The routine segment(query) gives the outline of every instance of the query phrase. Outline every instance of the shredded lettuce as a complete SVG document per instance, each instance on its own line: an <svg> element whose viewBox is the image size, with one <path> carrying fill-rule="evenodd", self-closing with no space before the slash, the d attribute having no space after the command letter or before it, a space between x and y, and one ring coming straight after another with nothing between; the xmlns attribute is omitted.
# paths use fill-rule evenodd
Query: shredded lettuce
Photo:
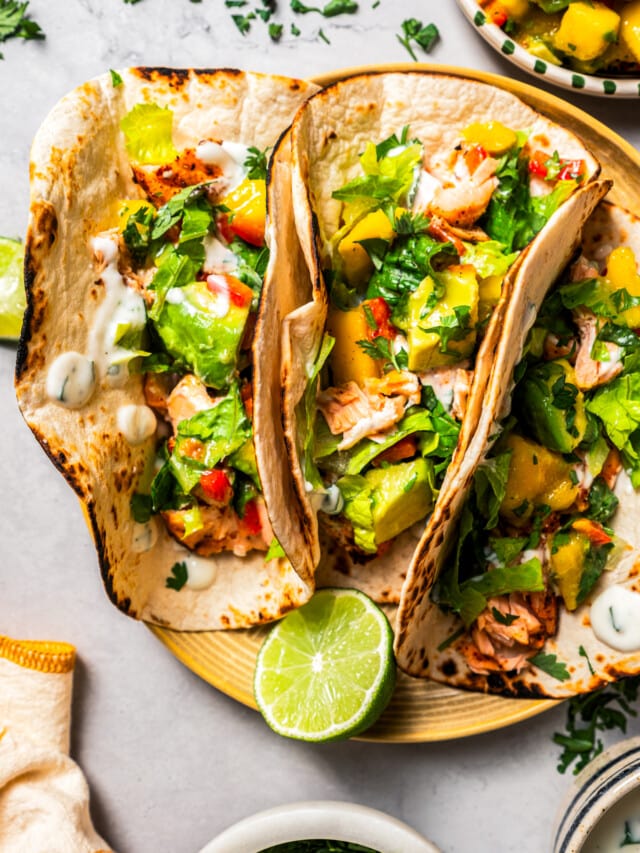
<svg viewBox="0 0 640 853"><path fill-rule="evenodd" d="M505 253L503 245L495 240L488 240L483 242L473 243L464 242L465 252L461 259L462 262L473 265L479 278L486 278L492 276L503 276L508 270L518 256L518 252Z"/></svg>
<svg viewBox="0 0 640 853"><path fill-rule="evenodd" d="M505 496L511 456L511 451L507 451L489 459L485 459L478 467L474 476L474 483L477 507L485 519L485 529L491 529L495 527L498 521L499 510Z"/></svg>
<svg viewBox="0 0 640 853"><path fill-rule="evenodd" d="M605 386L598 389L586 404L587 410L599 418L609 439L622 453L625 464L631 472L632 482L635 488L640 488L640 373L622 374Z"/></svg>
<svg viewBox="0 0 640 853"><path fill-rule="evenodd" d="M142 164L162 164L167 163L175 159L178 153L172 141L172 133L173 113L171 109L161 107L154 103L141 103L134 106L131 111L122 118L120 126L125 136L126 151L133 161Z"/></svg>

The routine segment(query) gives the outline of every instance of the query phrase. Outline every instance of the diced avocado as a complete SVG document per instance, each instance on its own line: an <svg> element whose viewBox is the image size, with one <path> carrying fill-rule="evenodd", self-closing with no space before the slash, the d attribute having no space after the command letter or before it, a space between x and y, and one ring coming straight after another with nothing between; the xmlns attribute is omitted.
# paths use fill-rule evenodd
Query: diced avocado
<svg viewBox="0 0 640 853"><path fill-rule="evenodd" d="M364 285L373 271L373 265L367 252L359 241L371 239L379 239L391 241L395 233L388 217L383 210L376 210L360 220L339 243L338 251L342 260L344 274L348 282L353 286Z"/></svg>
<svg viewBox="0 0 640 853"><path fill-rule="evenodd" d="M409 370L422 371L457 362L470 355L475 345L478 314L478 284L474 267L468 264L452 266L439 273L437 285L431 276L427 276L409 298L409 311L410 325L408 330L409 360ZM441 288L442 294L436 298L437 288Z"/></svg>
<svg viewBox="0 0 640 853"><path fill-rule="evenodd" d="M520 382L515 397L515 410L520 421L543 446L561 453L568 453L574 450L582 440L585 434L587 423L583 393L578 389L573 368L568 361L562 359L536 365L528 371Z"/></svg>
<svg viewBox="0 0 640 853"><path fill-rule="evenodd" d="M251 305L250 301L233 300L223 293L210 290L206 282L198 281L169 291L155 326L169 354L187 366L206 384L214 388L221 389L228 385L235 371L237 354L242 340ZM234 304L241 301L242 305Z"/></svg>
<svg viewBox="0 0 640 853"><path fill-rule="evenodd" d="M612 43L616 41L620 24L620 16L603 3L596 0L586 0L582 2L574 2L570 4L564 14L559 28L554 37L554 47L582 62L590 62L603 54Z"/></svg>
<svg viewBox="0 0 640 853"><path fill-rule="evenodd" d="M431 463L423 458L418 458L412 461L369 470L365 475L365 479L372 490L372 511L375 542L379 544L393 538L427 515L433 507L434 500L433 489L433 469Z"/></svg>
<svg viewBox="0 0 640 853"><path fill-rule="evenodd" d="M585 566L586 557L590 547L588 538L584 535L571 530L568 534L558 534L552 538L551 557L551 569L555 583L564 601L565 607L570 611L575 610L578 604L578 598L580 587L580 583Z"/></svg>
<svg viewBox="0 0 640 853"><path fill-rule="evenodd" d="M352 380L361 385L365 378L380 376L380 366L378 361L370 356L358 345L358 341L367 340L368 326L366 316L361 306L345 311L333 306L329 310L327 325L327 330L330 335L335 338L335 343L329 359L334 384L341 384Z"/></svg>
<svg viewBox="0 0 640 853"><path fill-rule="evenodd" d="M511 450L511 456L505 494L499 513L516 526L525 524L537 506L545 505L556 511L566 510L574 503L578 495L579 487L572 480L571 473L572 467L560 454L555 453L527 438L511 433L503 443L503 449Z"/></svg>

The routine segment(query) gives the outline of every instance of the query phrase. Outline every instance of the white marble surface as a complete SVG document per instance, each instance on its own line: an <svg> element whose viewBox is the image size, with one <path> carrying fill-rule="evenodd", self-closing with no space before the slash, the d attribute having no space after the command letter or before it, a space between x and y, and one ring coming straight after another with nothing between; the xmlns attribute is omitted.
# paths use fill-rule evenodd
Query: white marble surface
<svg viewBox="0 0 640 853"><path fill-rule="evenodd" d="M40 450L18 414L12 387L14 348L0 346L0 411L2 420L0 518L0 632L20 637L65 639L77 645L80 657L75 685L73 753L86 772L92 789L92 812L97 828L120 853L192 853L231 823L255 811L291 801L318 798L355 801L391 812L428 836L447 853L544 853L550 849L551 826L557 802L572 780L555 772L558 751L550 736L565 723L564 707L505 730L455 742L406 746L353 743L317 746L285 741L270 732L255 713L214 690L178 663L144 628L113 609L103 592L93 548L74 495ZM146 0L130 6L119 0L32 0L30 10L48 35L44 43L7 42L0 66L0 234L19 237L25 229L28 203L28 152L30 140L49 108L69 89L103 70L134 64L233 66L306 76L353 64L403 61L408 58L395 36L403 19L412 16L436 22L443 37L429 59L519 76L513 67L480 41L452 1L383 0L376 10L365 0L357 17L321 22L332 44L316 40L317 15L298 19L305 36L272 45L259 21L246 38L237 32L221 0ZM639 104L573 97L576 103L640 146ZM281 2L283 19L291 20L287 2Z"/></svg>

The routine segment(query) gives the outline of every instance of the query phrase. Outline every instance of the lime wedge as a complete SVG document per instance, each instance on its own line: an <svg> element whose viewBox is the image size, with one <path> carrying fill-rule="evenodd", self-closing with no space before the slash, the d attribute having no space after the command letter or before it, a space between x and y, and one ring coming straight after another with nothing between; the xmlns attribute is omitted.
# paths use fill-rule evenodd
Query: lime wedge
<svg viewBox="0 0 640 853"><path fill-rule="evenodd" d="M25 308L25 298L23 280L23 264L24 252L23 245L18 241L0 236L0 338L11 339L17 339L20 334L23 315Z"/></svg>
<svg viewBox="0 0 640 853"><path fill-rule="evenodd" d="M390 700L395 682L395 667L392 630L385 614L365 594L349 589L322 589L304 606L292 612L274 626L258 653L254 684L256 702L268 725L279 734L287 737L316 742L344 739L360 733L373 724Z"/></svg>

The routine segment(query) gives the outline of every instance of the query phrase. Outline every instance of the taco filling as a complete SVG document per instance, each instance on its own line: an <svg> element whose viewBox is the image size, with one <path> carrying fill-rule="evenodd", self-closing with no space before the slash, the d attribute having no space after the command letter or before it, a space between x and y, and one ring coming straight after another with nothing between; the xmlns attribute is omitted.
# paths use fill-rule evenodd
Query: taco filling
<svg viewBox="0 0 640 853"><path fill-rule="evenodd" d="M593 253L581 254L546 298L527 340L524 356L517 367L512 412L490 454L476 472L473 489L463 512L455 553L432 589L432 599L444 610L458 615L461 625L441 646L455 643L471 672L483 675L521 671L537 666L561 681L570 678L566 667L541 651L550 637L555 637L562 612L573 613L582 603L598 601L603 573L615 571L632 547L614 532L621 494L640 488L640 456L638 451L640 382L640 277L637 257L630 246L601 245ZM602 619L591 608L591 627L598 638L615 649L625 650L630 628L623 602L615 595L607 602Z"/></svg>
<svg viewBox="0 0 640 853"><path fill-rule="evenodd" d="M461 128L454 148L426 168L424 143L412 137L409 126L379 142L368 142L359 159L360 173L332 191L332 198L341 205L336 231L323 235L329 246L331 268L323 270L329 293L327 331L297 416L303 425L300 452L307 491L311 493L323 527L348 553L372 556L384 553L395 537L430 514L456 446L472 383L475 359L493 310L500 298L503 279L520 253L585 176L585 161L563 159L561 153L530 146L527 133L490 121Z"/></svg>
<svg viewBox="0 0 640 853"><path fill-rule="evenodd" d="M145 522L153 512L161 514L170 533L182 544L206 557L226 550L241 557L251 550L267 551L273 537L261 494L252 437L252 334L268 251L264 244L266 155L255 148L207 138L194 147L176 151L172 143L172 110L148 103L137 105L120 121L136 182L147 198L120 202L119 227L97 234L91 243L100 278L107 289L116 283L123 296L106 320L102 357L96 361L114 381L126 370L143 373L147 408L137 415L146 434L158 432L159 469L145 493L135 493L131 502L135 521ZM122 308L128 300L132 307L127 315Z"/></svg>

